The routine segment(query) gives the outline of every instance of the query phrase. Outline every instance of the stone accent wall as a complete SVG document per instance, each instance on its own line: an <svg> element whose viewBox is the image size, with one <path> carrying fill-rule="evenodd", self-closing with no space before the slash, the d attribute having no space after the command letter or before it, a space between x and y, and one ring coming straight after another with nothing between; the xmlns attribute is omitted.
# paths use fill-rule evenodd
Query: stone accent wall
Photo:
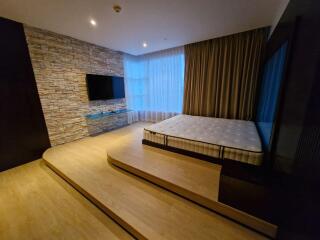
<svg viewBox="0 0 320 240"><path fill-rule="evenodd" d="M123 112L125 113L121 113L108 116L103 116L95 119L89 118L87 120L88 130L90 135L93 136L102 133L100 132L104 132L112 130L125 126L129 124L129 113Z"/></svg>
<svg viewBox="0 0 320 240"><path fill-rule="evenodd" d="M87 127L89 135L95 136L96 135L102 132L109 131L123 126L128 125L128 117L126 113L121 113L123 114L119 114L112 116L105 117L101 117L94 119L88 118L86 119ZM104 112L108 112L126 109L126 103L125 99L112 99L114 100L98 101L90 101L89 106L89 114L92 114Z"/></svg>
<svg viewBox="0 0 320 240"><path fill-rule="evenodd" d="M123 76L123 57L122 53L88 43L69 37L51 32L24 25L25 32L37 85L50 139L52 145L58 145L88 136L88 130L85 115L97 111L101 111L116 110L120 108L126 108L123 99L118 102L99 101L89 102L87 94L86 82L85 77L86 73L106 75Z"/></svg>

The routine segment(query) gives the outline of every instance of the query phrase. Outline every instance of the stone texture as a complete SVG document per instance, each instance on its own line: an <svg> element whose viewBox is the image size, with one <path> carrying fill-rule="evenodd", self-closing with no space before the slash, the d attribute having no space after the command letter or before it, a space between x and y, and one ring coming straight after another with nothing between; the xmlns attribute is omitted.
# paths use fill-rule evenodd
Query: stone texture
<svg viewBox="0 0 320 240"><path fill-rule="evenodd" d="M88 118L87 120L88 130L89 134L93 136L102 132L108 131L119 128L125 126L129 124L128 117L128 113L122 113L113 115L109 116L105 116L97 119L92 119Z"/></svg>
<svg viewBox="0 0 320 240"><path fill-rule="evenodd" d="M112 101L88 101L86 82L85 78L86 73L95 74L119 76L123 76L123 53L98 46L62 35L28 26L24 25L28 46L42 106L49 134L50 141L53 146L76 140L89 135L88 131L88 127L85 115L91 113L121 109L126 107L124 100Z"/></svg>
<svg viewBox="0 0 320 240"><path fill-rule="evenodd" d="M86 119L88 130L89 135L96 135L102 132L109 131L129 124L127 113L122 113L111 116L107 116L101 117L94 119L88 118ZM90 113L91 114L93 114L103 112L108 112L126 109L126 103L125 99L113 99L115 100L97 101L90 101L89 105Z"/></svg>

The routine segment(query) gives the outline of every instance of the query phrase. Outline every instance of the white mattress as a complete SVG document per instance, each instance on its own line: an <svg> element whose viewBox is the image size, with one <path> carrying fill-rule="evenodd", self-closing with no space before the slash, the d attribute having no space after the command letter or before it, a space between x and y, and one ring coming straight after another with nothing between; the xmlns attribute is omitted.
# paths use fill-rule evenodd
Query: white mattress
<svg viewBox="0 0 320 240"><path fill-rule="evenodd" d="M179 115L152 125L144 129L144 139L153 142L198 153L214 157L234 160L256 165L261 165L263 155L262 150L261 143L255 124L250 121L236 120L216 118L185 115Z"/></svg>

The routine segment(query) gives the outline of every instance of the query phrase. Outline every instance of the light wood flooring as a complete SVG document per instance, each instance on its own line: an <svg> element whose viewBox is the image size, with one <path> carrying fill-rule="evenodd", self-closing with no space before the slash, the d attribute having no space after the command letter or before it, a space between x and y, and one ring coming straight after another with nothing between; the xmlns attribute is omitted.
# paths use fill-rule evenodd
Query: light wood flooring
<svg viewBox="0 0 320 240"><path fill-rule="evenodd" d="M142 138L142 132L137 132L136 137L129 141L123 140L108 150L108 161L112 164L127 171L158 185L204 206L254 229L266 235L275 238L277 231L277 226L251 215L222 203L218 201L219 187L221 169L221 165L216 164L179 154L141 144Z"/></svg>
<svg viewBox="0 0 320 240"><path fill-rule="evenodd" d="M46 166L42 160L38 160L13 169L0 173L0 240L60 240L60 239L71 240L126 239L133 239L128 233L85 198L78 192Z"/></svg>
<svg viewBox="0 0 320 240"><path fill-rule="evenodd" d="M146 124L138 123L133 125L95 137L91 137L52 148L44 154L44 158L49 166L69 182L137 238L142 239L259 239L265 239L267 238L249 229L185 199L152 184L118 168L114 167L108 163L106 152L109 149L122 142L131 141L142 129Z"/></svg>
<svg viewBox="0 0 320 240"><path fill-rule="evenodd" d="M200 197L214 201L218 201L219 185L221 165L218 165L179 154L173 153L153 147L148 146L141 144L141 133L132 141L123 141L112 148L110 148L107 154L109 162L130 172L135 172L139 177L142 173L149 176L144 177L152 182L159 180L164 180L164 184L159 185L166 187L165 183L172 185L181 187L180 189L187 191L190 194L195 194L195 198ZM168 186L169 190L173 190Z"/></svg>

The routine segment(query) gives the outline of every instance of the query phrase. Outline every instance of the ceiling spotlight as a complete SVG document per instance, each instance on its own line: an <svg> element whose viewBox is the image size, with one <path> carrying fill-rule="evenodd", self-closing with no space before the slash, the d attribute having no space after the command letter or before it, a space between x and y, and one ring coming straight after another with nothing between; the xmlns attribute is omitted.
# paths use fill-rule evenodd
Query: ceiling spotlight
<svg viewBox="0 0 320 240"><path fill-rule="evenodd" d="M92 26L96 26L97 24L95 20L93 19L91 19L90 22Z"/></svg>
<svg viewBox="0 0 320 240"><path fill-rule="evenodd" d="M117 13L118 13L122 10L121 6L120 6L116 4L116 5L113 6L113 10Z"/></svg>
<svg viewBox="0 0 320 240"><path fill-rule="evenodd" d="M149 45L145 42L143 42L142 46L145 48Z"/></svg>

